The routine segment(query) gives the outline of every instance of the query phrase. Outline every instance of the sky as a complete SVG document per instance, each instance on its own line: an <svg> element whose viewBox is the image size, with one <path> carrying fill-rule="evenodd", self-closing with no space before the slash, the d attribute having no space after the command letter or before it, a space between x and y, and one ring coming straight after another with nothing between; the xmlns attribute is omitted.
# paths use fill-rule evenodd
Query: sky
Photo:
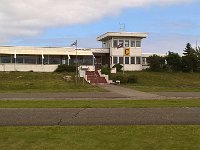
<svg viewBox="0 0 200 150"><path fill-rule="evenodd" d="M101 42L96 41L96 37L106 32L116 32L120 31L120 24L125 24L125 32L148 32L149 36L143 40L142 46L145 53L166 53L170 51L182 53L187 43L191 43L193 47L200 44L200 11L199 13L200 0L98 0L47 0L0 0L0 45L21 46L52 46L67 47L76 40L78 40L78 47L91 48L96 48L101 47Z"/></svg>

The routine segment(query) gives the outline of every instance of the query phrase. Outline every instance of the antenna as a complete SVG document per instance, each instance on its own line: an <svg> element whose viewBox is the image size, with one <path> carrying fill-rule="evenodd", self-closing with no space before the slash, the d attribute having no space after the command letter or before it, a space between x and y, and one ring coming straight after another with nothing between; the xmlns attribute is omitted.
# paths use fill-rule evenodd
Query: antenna
<svg viewBox="0 0 200 150"><path fill-rule="evenodd" d="M196 39L196 51L197 49L197 45L198 47L197 41Z"/></svg>
<svg viewBox="0 0 200 150"><path fill-rule="evenodd" d="M120 27L120 32L124 32L125 30L125 24L123 23L119 23Z"/></svg>

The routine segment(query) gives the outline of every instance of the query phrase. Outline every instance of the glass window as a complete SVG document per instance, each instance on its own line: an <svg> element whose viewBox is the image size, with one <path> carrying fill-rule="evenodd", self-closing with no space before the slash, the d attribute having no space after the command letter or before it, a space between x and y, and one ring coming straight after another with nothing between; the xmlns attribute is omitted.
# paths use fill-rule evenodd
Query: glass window
<svg viewBox="0 0 200 150"><path fill-rule="evenodd" d="M129 64L129 57L125 57L125 64Z"/></svg>
<svg viewBox="0 0 200 150"><path fill-rule="evenodd" d="M106 42L102 42L102 48L106 48Z"/></svg>
<svg viewBox="0 0 200 150"><path fill-rule="evenodd" d="M135 47L135 41L133 40L131 40L131 47Z"/></svg>
<svg viewBox="0 0 200 150"><path fill-rule="evenodd" d="M113 57L113 64L117 64L118 62L117 57Z"/></svg>
<svg viewBox="0 0 200 150"><path fill-rule="evenodd" d="M113 40L113 47L117 47L118 45L118 40Z"/></svg>
<svg viewBox="0 0 200 150"><path fill-rule="evenodd" d="M83 59L83 65L93 65L93 58L95 57L91 56L84 56Z"/></svg>
<svg viewBox="0 0 200 150"><path fill-rule="evenodd" d="M36 64L36 56L24 56L24 63L27 64Z"/></svg>
<svg viewBox="0 0 200 150"><path fill-rule="evenodd" d="M125 47L129 47L129 40L125 40Z"/></svg>
<svg viewBox="0 0 200 150"><path fill-rule="evenodd" d="M24 63L24 56L22 55L17 55L16 58L16 63Z"/></svg>
<svg viewBox="0 0 200 150"><path fill-rule="evenodd" d="M141 41L136 41L136 47L141 47Z"/></svg>
<svg viewBox="0 0 200 150"><path fill-rule="evenodd" d="M119 64L123 64L123 57L119 57Z"/></svg>
<svg viewBox="0 0 200 150"><path fill-rule="evenodd" d="M131 64L135 64L135 57L131 57Z"/></svg>
<svg viewBox="0 0 200 150"><path fill-rule="evenodd" d="M121 43L123 48L124 46L123 47L124 41L123 40L119 40L119 46Z"/></svg>
<svg viewBox="0 0 200 150"><path fill-rule="evenodd" d="M144 57L142 57L142 64L146 64L146 58Z"/></svg>
<svg viewBox="0 0 200 150"><path fill-rule="evenodd" d="M140 57L136 57L136 64L141 64L141 58Z"/></svg>
<svg viewBox="0 0 200 150"><path fill-rule="evenodd" d="M9 55L2 55L0 61L1 59L1 63L11 63L11 56Z"/></svg>
<svg viewBox="0 0 200 150"><path fill-rule="evenodd" d="M49 56L49 64L61 64L61 60L60 56Z"/></svg>

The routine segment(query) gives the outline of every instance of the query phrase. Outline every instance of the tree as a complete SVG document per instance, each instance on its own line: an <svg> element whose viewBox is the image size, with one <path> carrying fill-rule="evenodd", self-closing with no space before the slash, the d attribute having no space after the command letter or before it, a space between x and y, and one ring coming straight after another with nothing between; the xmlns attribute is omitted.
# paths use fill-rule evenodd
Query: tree
<svg viewBox="0 0 200 150"><path fill-rule="evenodd" d="M159 71L163 70L163 69L165 65L165 58L162 57L157 55L152 55L154 56L149 56L147 59L148 64L149 64L151 72L152 71Z"/></svg>
<svg viewBox="0 0 200 150"><path fill-rule="evenodd" d="M200 71L200 47L196 47L195 53L197 57L197 71Z"/></svg>
<svg viewBox="0 0 200 150"><path fill-rule="evenodd" d="M182 57L182 70L188 72L198 71L197 70L198 59L195 51L192 47L190 43L187 43L186 47L183 54L185 55Z"/></svg>
<svg viewBox="0 0 200 150"><path fill-rule="evenodd" d="M181 71L182 69L182 63L181 58L178 53L171 52L169 51L167 56L165 58L167 62L167 68L172 71Z"/></svg>

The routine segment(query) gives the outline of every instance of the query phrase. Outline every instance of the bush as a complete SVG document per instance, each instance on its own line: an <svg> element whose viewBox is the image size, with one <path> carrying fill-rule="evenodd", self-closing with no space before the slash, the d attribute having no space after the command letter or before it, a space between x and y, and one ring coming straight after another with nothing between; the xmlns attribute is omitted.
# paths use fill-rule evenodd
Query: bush
<svg viewBox="0 0 200 150"><path fill-rule="evenodd" d="M118 72L123 71L121 69L124 67L120 64L116 64L111 68L116 68L117 73Z"/></svg>
<svg viewBox="0 0 200 150"><path fill-rule="evenodd" d="M103 74L110 75L111 73L111 69L107 67L102 67L101 70L102 75Z"/></svg>
<svg viewBox="0 0 200 150"><path fill-rule="evenodd" d="M126 75L120 74L113 74L110 76L111 80L115 81L114 82L118 80L122 83L127 83L128 81L128 79Z"/></svg>
<svg viewBox="0 0 200 150"><path fill-rule="evenodd" d="M57 72L76 72L76 66L72 65L69 65L69 66L65 64L61 65L58 65L58 68L54 71Z"/></svg>
<svg viewBox="0 0 200 150"><path fill-rule="evenodd" d="M110 74L110 79L114 81L114 83L117 79L118 81L119 79L120 83L125 83L123 84L130 83L137 83L137 77L135 75L131 75L119 74L112 74L111 76Z"/></svg>

